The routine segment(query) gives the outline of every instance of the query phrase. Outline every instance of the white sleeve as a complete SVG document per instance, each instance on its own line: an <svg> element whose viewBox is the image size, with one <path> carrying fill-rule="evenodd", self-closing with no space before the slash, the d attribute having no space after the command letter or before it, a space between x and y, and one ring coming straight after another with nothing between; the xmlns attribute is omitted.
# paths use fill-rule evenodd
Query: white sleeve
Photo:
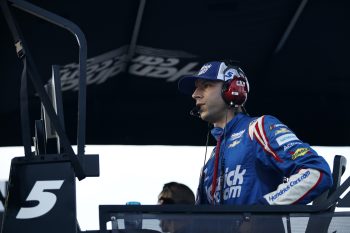
<svg viewBox="0 0 350 233"><path fill-rule="evenodd" d="M322 179L322 173L315 169L302 169L297 173L290 177L287 183L283 183L278 186L277 190L276 190L263 196L270 205L284 205L293 204L304 198L307 194L313 190Z"/></svg>

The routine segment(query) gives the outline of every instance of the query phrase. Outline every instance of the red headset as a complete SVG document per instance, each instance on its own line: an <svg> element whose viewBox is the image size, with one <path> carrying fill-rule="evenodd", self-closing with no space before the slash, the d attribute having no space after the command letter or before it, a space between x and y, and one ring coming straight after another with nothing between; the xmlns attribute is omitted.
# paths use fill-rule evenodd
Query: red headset
<svg viewBox="0 0 350 233"><path fill-rule="evenodd" d="M226 80L224 83L222 90L222 97L226 103L232 107L234 107L243 106L247 99L249 91L249 84L247 79L243 71L240 67L233 65L227 65L227 67L224 71L224 80Z"/></svg>

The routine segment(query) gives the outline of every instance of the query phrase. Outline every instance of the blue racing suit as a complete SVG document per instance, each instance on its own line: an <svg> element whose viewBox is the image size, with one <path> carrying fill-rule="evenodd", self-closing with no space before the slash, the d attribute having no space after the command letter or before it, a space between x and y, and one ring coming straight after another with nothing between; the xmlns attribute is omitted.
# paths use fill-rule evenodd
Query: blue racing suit
<svg viewBox="0 0 350 233"><path fill-rule="evenodd" d="M301 141L288 127L272 116L251 117L239 112L224 128L213 128L211 132L216 139L221 138L221 143L217 166L216 190L212 190L215 156L215 147L211 157L203 168L198 190L196 204L234 204L238 205L249 204L268 204L272 205L303 204L308 203L332 186L332 176L329 166L323 157L319 156L308 144Z"/></svg>

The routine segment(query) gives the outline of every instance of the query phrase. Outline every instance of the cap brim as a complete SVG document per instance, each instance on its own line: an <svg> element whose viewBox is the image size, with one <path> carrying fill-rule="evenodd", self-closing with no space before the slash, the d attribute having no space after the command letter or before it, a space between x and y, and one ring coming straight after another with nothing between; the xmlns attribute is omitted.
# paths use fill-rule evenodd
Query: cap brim
<svg viewBox="0 0 350 233"><path fill-rule="evenodd" d="M185 76L181 78L178 83L178 87L179 91L185 94L192 94L195 89L195 81L200 77L194 76Z"/></svg>

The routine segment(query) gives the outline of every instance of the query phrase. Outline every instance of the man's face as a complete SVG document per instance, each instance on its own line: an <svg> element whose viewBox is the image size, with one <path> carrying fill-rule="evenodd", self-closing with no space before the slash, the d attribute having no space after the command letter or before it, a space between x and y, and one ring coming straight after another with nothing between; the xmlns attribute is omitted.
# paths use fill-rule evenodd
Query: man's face
<svg viewBox="0 0 350 233"><path fill-rule="evenodd" d="M222 98L221 93L223 82L217 81L210 81L203 79L198 79L195 83L196 88L191 97L196 100L196 106L200 109L199 111L201 119L213 124L217 123L221 121L225 120L227 105Z"/></svg>

